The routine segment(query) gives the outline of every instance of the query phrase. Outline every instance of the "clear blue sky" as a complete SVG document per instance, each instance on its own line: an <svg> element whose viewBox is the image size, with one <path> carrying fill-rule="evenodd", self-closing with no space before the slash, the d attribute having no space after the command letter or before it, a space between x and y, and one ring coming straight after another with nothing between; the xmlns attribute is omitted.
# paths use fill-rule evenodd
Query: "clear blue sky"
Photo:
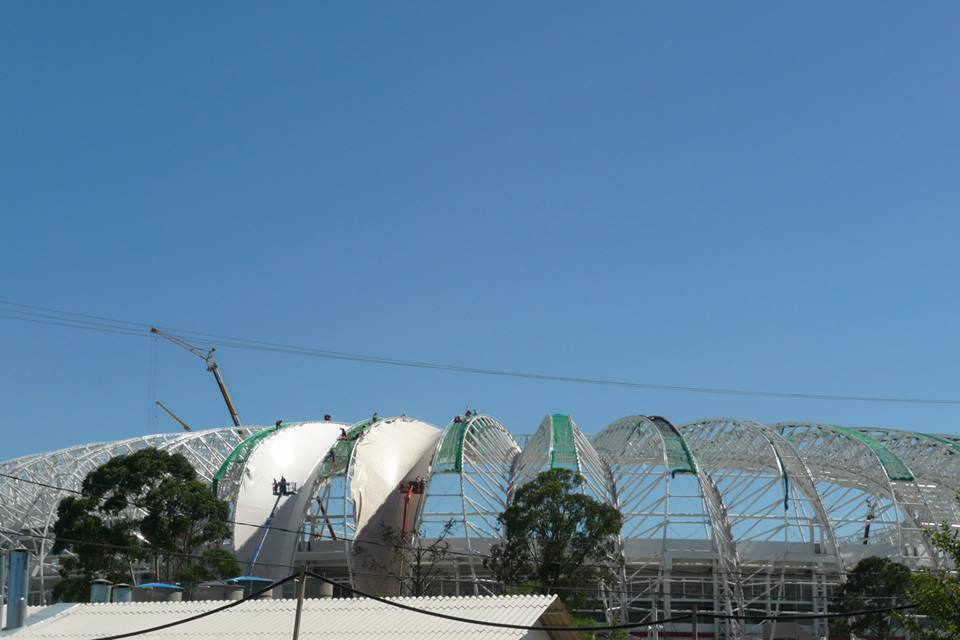
<svg viewBox="0 0 960 640"><path fill-rule="evenodd" d="M30 2L0 3L0 299L231 335L364 353L486 367L661 383L845 394L958 398L957 263L960 132L960 6L955 3L603 3L452 3ZM442 425L468 402L500 418L516 433L531 433L547 412L568 412L589 433L628 413L662 414L679 423L715 414L769 421L797 419L957 433L960 408L745 398L568 385L365 365L223 348L220 360L245 422L405 413ZM166 416L153 417L147 377L151 341L0 319L0 459L77 443L176 429ZM167 343L158 348L157 396L197 427L227 424L228 416L202 363Z"/></svg>

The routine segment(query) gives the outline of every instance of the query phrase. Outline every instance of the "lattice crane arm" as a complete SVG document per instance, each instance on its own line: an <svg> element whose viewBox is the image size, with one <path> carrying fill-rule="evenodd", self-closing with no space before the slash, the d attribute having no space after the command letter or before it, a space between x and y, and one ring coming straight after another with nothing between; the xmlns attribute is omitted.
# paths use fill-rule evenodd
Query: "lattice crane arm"
<svg viewBox="0 0 960 640"><path fill-rule="evenodd" d="M151 327L150 332L155 335L165 339L198 357L204 361L208 372L212 373L217 383L218 387L230 413L233 422L236 427L241 427L241 421L220 373L219 367L214 358L215 348L212 348L205 352L201 349L191 344L185 340L177 336L165 332L155 327Z"/></svg>

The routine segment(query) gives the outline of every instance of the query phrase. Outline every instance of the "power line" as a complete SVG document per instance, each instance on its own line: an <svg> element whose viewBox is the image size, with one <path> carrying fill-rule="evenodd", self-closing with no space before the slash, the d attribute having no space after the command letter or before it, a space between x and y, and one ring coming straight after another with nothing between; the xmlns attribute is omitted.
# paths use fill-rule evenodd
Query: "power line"
<svg viewBox="0 0 960 640"><path fill-rule="evenodd" d="M0 314L0 318L5 319L16 320L40 324L64 327L78 329L85 329L105 333L124 335L139 337L150 337L145 333L141 333L120 328L97 327L96 325L86 325L79 323L56 321L52 319L42 319L27 317L21 317L3 314Z"/></svg>
<svg viewBox="0 0 960 640"><path fill-rule="evenodd" d="M646 627L681 621L691 618L692 614L688 613L670 618L638 623L628 623L590 627L556 627L512 625L505 623L482 621L425 610L361 591L310 571L305 570L305 574L358 596L368 598L395 607L427 615L471 624L503 628L526 630L539 629L549 631L608 631ZM748 615L699 612L699 616L705 618L763 621L783 621L836 618L847 618L862 615L881 613L918 608L915 604L902 605L847 612L769 615L759 614ZM172 627L228 609L283 584L296 577L296 573L291 575L243 599L196 616L159 626L93 640L116 640ZM123 549L135 551L140 548L83 540L63 540L69 542L100 547ZM1 533L24 537L55 540L56 537L22 533L0 528ZM199 559L204 559L202 555L172 552L166 555ZM270 563L261 563L265 566L284 568L290 570L293 566Z"/></svg>
<svg viewBox="0 0 960 640"><path fill-rule="evenodd" d="M299 535L306 535L306 531L302 529L292 529L276 525L261 524L218 518L209 518L210 521L243 526L264 530ZM86 495L81 490L55 485L6 473L0 471L0 477L57 491L79 495ZM336 542L348 542L359 545L369 544L375 546L393 547L397 546L385 542L367 541L360 541L348 538L338 538ZM446 552L451 555L459 555L474 558L490 558L489 554L462 552L454 550ZM101 484L90 485L111 489L115 487ZM407 550L414 549L414 547L402 547ZM126 549L129 547L120 547Z"/></svg>
<svg viewBox="0 0 960 640"><path fill-rule="evenodd" d="M692 613L685 614L664 619L637 623L626 623L588 627L546 626L529 626L487 621L481 621L418 608L389 599L367 593L338 583L310 571L305 571L306 575L343 589L357 596L371 599L404 610L453 621L492 627L523 630L568 631L593 632L623 630L654 626L691 619ZM703 612L697 613L700 618L771 621L783 622L810 619L847 618L862 615L890 612L918 608L915 604L902 605L849 612L814 614L743 615Z"/></svg>
<svg viewBox="0 0 960 640"><path fill-rule="evenodd" d="M571 626L534 626L488 621L482 621L423 609L361 591L335 582L311 571L305 571L306 575L343 589L357 596L370 599L396 608L456 622L499 628L522 630L530 630L537 629L545 631L576 631L580 632L589 631L610 631L653 626L661 624L683 621L692 618L690 613L666 619L644 623L628 623L613 625L596 626L587 628Z"/></svg>
<svg viewBox="0 0 960 640"><path fill-rule="evenodd" d="M960 406L960 399L922 398L886 396L773 391L765 390L665 384L487 368L380 356L285 344L161 326L164 329L204 340L216 340L221 347L277 353L380 365L519 379L644 390L748 397L903 404ZM147 324L95 315L72 312L3 300L0 304L9 307L4 311L25 316L0 314L0 318L135 336L147 336ZM31 309L35 311L24 311L20 309Z"/></svg>
<svg viewBox="0 0 960 640"><path fill-rule="evenodd" d="M65 542L71 545L83 545L120 551L137 552L144 551L143 547L71 538L67 538L13 530L0 527L0 533L13 537ZM701 596L677 591L664 591L660 590L645 592L638 595L648 597L658 597L668 596L695 599ZM551 586L561 591L591 593L599 592L596 588L572 586L560 583ZM184 552L164 551L160 554L187 559L202 560L207 559L201 554L193 554ZM296 565L267 562L258 560L255 566L260 567L293 570ZM350 570L351 576L368 576L382 578L391 576L381 573ZM463 581L454 577L446 577L440 576L432 579L441 582L450 582L457 583ZM494 585L506 588L508 584L494 580L484 580L483 584ZM382 545L382 543L371 542L367 543L346 539L340 541L362 544ZM874 600L886 598L893 600L896 596L868 596L869 600ZM622 589L614 589L608 588L604 590L609 593L627 593ZM703 595L703 597L709 598L713 595ZM539 588L546 589L550 588L545 586ZM340 583L334 583L341 587Z"/></svg>
<svg viewBox="0 0 960 640"><path fill-rule="evenodd" d="M218 522L235 525L245 526L257 529L297 535L306 535L306 531L302 529L292 529L276 525L260 524L220 518L208 518L212 522ZM0 477L57 491L79 495L85 495L82 490L74 489L25 478L6 473L0 471ZM384 542L371 541L361 541L349 538L339 538L334 542L347 542L358 545L369 545L396 548L396 545ZM72 540L62 538L61 540L78 544L96 544L96 546L126 550L139 550L139 547L129 547L121 545L110 545L106 543L96 543ZM488 554L474 553L452 550L448 550L447 554L479 559L492 557ZM5 531L11 535L19 535L56 540L56 537L22 534L10 531ZM111 486L101 484L93 485L105 488L114 488ZM201 556L185 554L185 557L203 558ZM262 563L258 561L256 565L271 566L267 563ZM400 547L406 550L414 549L416 547ZM271 565L276 566L290 567L292 565Z"/></svg>
<svg viewBox="0 0 960 640"><path fill-rule="evenodd" d="M184 624L228 610L250 600L258 598L259 596L284 584L295 578L296 574L291 575L268 586L258 590L241 599L189 617L152 627L115 635L100 637L91 640L118 640L163 630Z"/></svg>
<svg viewBox="0 0 960 640"><path fill-rule="evenodd" d="M301 536L307 535L306 529L292 529L276 525L268 525L264 523L255 523L219 518L210 518L209 521L249 527L260 530L273 531ZM10 474L0 471L0 477L57 491L79 495L84 495L82 490L75 489L47 483ZM404 550L416 550L414 546L399 546L391 543L342 537L331 541L338 542L347 542L357 545L367 545L387 547ZM488 559L493 557L489 554L452 550L447 550L446 554L475 559ZM113 485L94 483L89 485L113 490ZM292 565L275 565L287 567ZM269 566L267 563L262 566Z"/></svg>
<svg viewBox="0 0 960 640"><path fill-rule="evenodd" d="M13 537L40 540L59 541L73 545L82 545L100 548L132 552L144 552L144 547L101 542L90 540L67 538L13 530L0 527L0 533ZM204 556L200 554L172 551L157 552L160 555L198 560L207 560ZM262 562L257 562L258 566L293 570L293 564L285 564Z"/></svg>
<svg viewBox="0 0 960 640"><path fill-rule="evenodd" d="M306 535L306 531L302 529L292 529L276 525L261 524L218 518L208 518L212 522L218 522L249 527L257 529L299 535ZM86 495L81 490L55 485L6 473L0 471L0 477L57 491L79 495ZM375 546L395 547L396 546L385 542L367 541L360 541L348 538L337 538L336 542L348 542L359 545L369 544ZM489 554L454 551L447 551L451 555L460 555L473 558L490 558ZM115 488L111 485L99 484L91 484L95 486L110 489ZM402 547L409 550L415 547ZM125 549L128 547L120 547Z"/></svg>
<svg viewBox="0 0 960 640"><path fill-rule="evenodd" d="M0 528L0 533L13 537L65 542L71 545L83 545L106 549L121 551L135 552L144 551L142 547L71 538L65 538ZM180 558L198 560L207 559L201 554L171 551L164 551L159 555L167 555ZM288 564L274 563L257 560L256 567L275 568L290 570L295 568L294 564ZM557 584L552 586L565 591L596 593L596 589ZM350 576L367 576L380 578L391 577L381 573L350 570ZM667 592L659 591L656 595L687 596L679 592ZM435 579L441 582L463 582L457 578L439 578ZM504 587L508 587L505 583L489 580L484 583ZM372 541L370 544L379 544ZM342 541L355 541L345 539ZM342 586L339 582L334 584Z"/></svg>

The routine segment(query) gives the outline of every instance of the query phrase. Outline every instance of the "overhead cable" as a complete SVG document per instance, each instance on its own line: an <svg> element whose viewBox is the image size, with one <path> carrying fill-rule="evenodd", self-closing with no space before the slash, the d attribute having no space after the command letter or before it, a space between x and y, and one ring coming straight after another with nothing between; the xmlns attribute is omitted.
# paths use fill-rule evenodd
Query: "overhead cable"
<svg viewBox="0 0 960 640"><path fill-rule="evenodd" d="M596 632L634 629L688 620L692 619L692 612L669 618L636 623L625 623L587 627L553 626L530 626L478 620L445 614L407 605L392 599L376 596L338 583L310 571L305 571L306 575L343 589L357 596L368 598L398 608L430 616L457 622L500 628L525 630ZM787 622L795 620L837 618L847 618L856 616L917 608L915 604L903 605L847 612L816 614L741 615L706 612L698 612L698 618L706 618Z"/></svg>
<svg viewBox="0 0 960 640"><path fill-rule="evenodd" d="M292 574L287 577L256 591L241 599L192 616L152 627L125 633L94 638L90 640L118 640L154 632L178 626L225 611L253 599L257 598L261 595L296 578L296 574Z"/></svg>
<svg viewBox="0 0 960 640"><path fill-rule="evenodd" d="M501 628L524 630L539 629L545 631L608 631L632 629L688 620L692 617L691 613L653 621L589 627L541 626L529 626L471 619L423 609L364 592L307 570L304 574L353 594L398 608L426 615L464 623ZM745 615L716 613L705 611L698 612L699 618L732 619L746 621L773 621L782 622L813 619L847 618L862 615L882 613L919 608L914 604L901 605L845 612L800 614L780 614L776 615L752 614ZM117 640L160 630L218 613L256 597L295 578L298 574L292 574L287 577L253 593L248 597L197 615L170 623L123 634L91 639L96 640ZM56 539L51 536L24 534L0 528L3 533L41 539ZM73 542L103 547L134 549L106 543L78 540ZM203 559L199 555L173 552L168 555ZM266 565L291 569L290 565Z"/></svg>
<svg viewBox="0 0 960 640"><path fill-rule="evenodd" d="M775 391L738 388L708 387L654 383L487 368L355 353L228 336L159 325L163 329L206 340L214 340L221 347L286 354L380 365L529 380L645 390L746 397L925 405L941 405L960 406L960 399L929 398ZM0 314L0 319L10 319L127 335L148 337L148 324L1 300L7 314ZM47 312L43 314L20 309L30 309Z"/></svg>

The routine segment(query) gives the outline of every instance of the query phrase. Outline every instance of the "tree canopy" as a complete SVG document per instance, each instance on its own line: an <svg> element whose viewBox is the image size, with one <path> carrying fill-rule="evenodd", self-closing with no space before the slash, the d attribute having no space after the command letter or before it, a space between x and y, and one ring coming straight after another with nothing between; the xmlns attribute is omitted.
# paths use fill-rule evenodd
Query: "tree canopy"
<svg viewBox="0 0 960 640"><path fill-rule="evenodd" d="M616 578L615 538L622 526L622 517L617 509L582 492L583 476L565 469L554 469L539 473L535 479L517 489L510 506L497 518L505 530L503 542L493 546L487 564L497 579L507 585L542 588L559 595L572 607L582 606L590 590L601 581L609 583Z"/></svg>
<svg viewBox="0 0 960 640"><path fill-rule="evenodd" d="M918 605L918 612L927 618L925 624L913 618L907 618L912 637L918 640L946 640L960 637L960 577L955 572L926 570L915 573L911 576L908 594L912 602ZM954 567L960 567L960 541L956 532L949 525L943 524L940 529L932 533L932 540L936 549L952 561Z"/></svg>
<svg viewBox="0 0 960 640"><path fill-rule="evenodd" d="M58 518L53 528L56 539L52 549L54 553L71 552L62 560L61 579L53 591L56 600L85 601L89 598L89 583L96 578L136 582L135 567L149 566L156 580L189 582L236 575L239 568L231 552L217 547L231 534L226 522L229 512L228 505L217 498L206 484L196 478L196 472L184 456L150 448L127 455L115 457L89 473L83 481L80 495L65 497L58 506Z"/></svg>
<svg viewBox="0 0 960 640"><path fill-rule="evenodd" d="M834 613L848 612L892 606L902 605L908 602L907 591L911 574L910 569L906 566L888 559L874 556L862 559L848 572L846 582L835 591L832 609ZM858 616L846 619L840 618L830 624L831 632L873 637L882 640L902 634L903 626L899 618L892 611Z"/></svg>

